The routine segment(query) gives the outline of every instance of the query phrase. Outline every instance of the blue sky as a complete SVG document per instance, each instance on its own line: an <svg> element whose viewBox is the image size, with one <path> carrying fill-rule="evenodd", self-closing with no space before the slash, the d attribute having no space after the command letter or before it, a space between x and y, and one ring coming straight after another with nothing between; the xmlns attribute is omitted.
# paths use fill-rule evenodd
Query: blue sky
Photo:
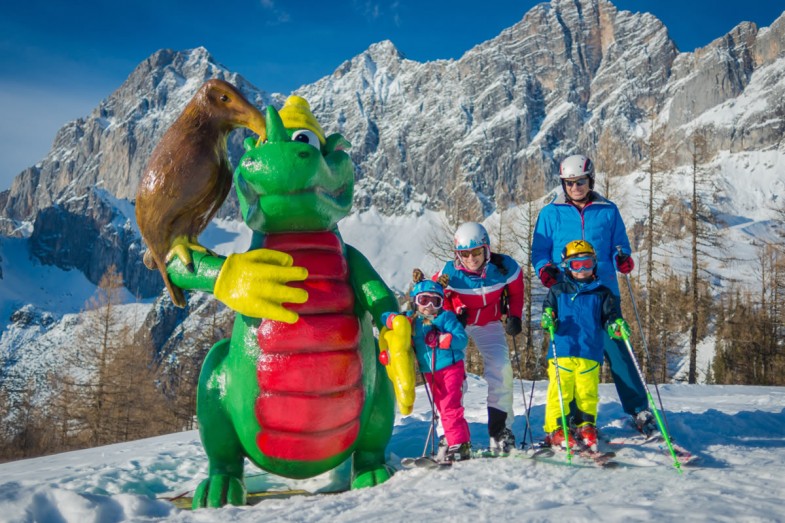
<svg viewBox="0 0 785 523"><path fill-rule="evenodd" d="M170 0L99 1L23 0L3 9L0 28L0 191L10 186L13 177L45 156L58 129L67 122L85 115L121 84L139 63L160 48L180 50L204 45L225 67L240 73L262 90L286 93L331 73L342 62L364 51L371 44L389 38L408 59L423 61L460 57L463 53L521 20L526 11L539 2L531 0L440 0L344 1L222 0L218 2ZM611 0L620 9L652 12L664 22L681 52L704 46L746 19L766 27L785 10L785 0Z"/></svg>

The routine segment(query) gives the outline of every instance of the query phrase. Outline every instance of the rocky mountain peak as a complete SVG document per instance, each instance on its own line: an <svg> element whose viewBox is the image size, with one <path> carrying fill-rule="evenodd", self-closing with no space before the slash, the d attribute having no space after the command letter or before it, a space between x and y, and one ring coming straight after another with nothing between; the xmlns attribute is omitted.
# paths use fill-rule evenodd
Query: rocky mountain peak
<svg viewBox="0 0 785 523"><path fill-rule="evenodd" d="M130 229L112 210L116 204L106 204L105 198L97 196L96 188L116 201L132 201L145 167L154 147L201 85L209 78L221 78L237 86L251 102L260 107L272 102L270 97L250 84L240 75L230 71L216 61L204 47L184 51L160 50L139 64L120 87L105 99L87 116L68 123L57 133L50 153L37 165L22 172L14 181L10 189L0 195L0 232L10 236L28 235L32 226L32 251L42 262L54 264L67 269L76 268L85 273L91 281L97 282L110 264L116 264L131 292L146 296L157 293L159 284L154 275L145 270L131 253L138 257L142 247L136 230L132 211L128 213L132 222ZM241 141L248 133L237 131L230 136L229 149L231 158L238 159L242 153ZM234 198L227 202L229 208L237 204Z"/></svg>
<svg viewBox="0 0 785 523"><path fill-rule="evenodd" d="M725 36L692 53L679 53L665 26L653 15L619 10L609 0L554 0L534 6L518 23L466 52L460 59L421 63L406 59L390 40L379 42L341 64L333 74L300 88L326 132L340 132L354 144L351 153L357 169L355 210L374 208L387 215L443 208L454 219L480 219L499 208L537 198L554 185L559 159L579 151L592 156L600 171L611 176L624 175L641 167L652 117L665 129L666 146L677 152L668 156L666 168L686 163L682 145L693 121L744 95L755 75L767 69L772 87L783 74L777 63L785 48L785 23L782 16L769 28L759 31L754 24L742 23ZM281 96L269 96L217 62L204 47L182 51L160 50L145 60L90 115L63 126L46 158L17 177L10 190L0 194L0 232L21 235L46 211L49 219L65 216L50 209L70 209L65 203L86 196L97 186L114 198L131 201L149 156L161 136L205 79L223 78L238 86L256 106L281 105ZM754 131L739 133L735 121L716 128L712 150L769 147L781 141L779 128L762 110L744 117ZM240 158L242 132L232 134L229 157ZM765 98L781 105L783 88L776 87ZM58 256L46 258L57 264Z"/></svg>

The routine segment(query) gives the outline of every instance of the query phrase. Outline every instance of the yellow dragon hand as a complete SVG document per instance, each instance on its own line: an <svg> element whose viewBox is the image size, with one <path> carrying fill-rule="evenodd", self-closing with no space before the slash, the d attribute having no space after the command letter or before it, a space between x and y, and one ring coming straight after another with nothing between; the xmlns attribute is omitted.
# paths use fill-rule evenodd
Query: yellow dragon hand
<svg viewBox="0 0 785 523"><path fill-rule="evenodd" d="M233 310L250 317L270 319L294 324L299 318L298 314L283 307L283 303L303 304L308 298L307 291L286 285L290 282L305 280L309 272L304 267L293 267L293 258L284 252L266 249L258 249L243 253L232 254L225 260L214 286L214 296Z"/></svg>
<svg viewBox="0 0 785 523"><path fill-rule="evenodd" d="M396 315L392 321L392 330L384 326L381 330L379 340L380 350L388 352L387 361L385 366L388 376L392 383L401 415L407 415L412 413L415 396L415 383L414 354L411 343L411 325L408 319L403 315Z"/></svg>

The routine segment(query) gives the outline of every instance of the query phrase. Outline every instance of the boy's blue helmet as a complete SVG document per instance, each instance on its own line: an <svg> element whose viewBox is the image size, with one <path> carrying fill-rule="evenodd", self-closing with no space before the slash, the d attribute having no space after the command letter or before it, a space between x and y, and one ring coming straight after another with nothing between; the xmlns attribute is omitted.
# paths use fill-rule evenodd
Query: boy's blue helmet
<svg viewBox="0 0 785 523"><path fill-rule="evenodd" d="M434 281L430 280L424 280L415 284L410 292L410 298L414 299L418 294L426 292L430 293L437 294L443 298L445 296L443 287L438 283Z"/></svg>

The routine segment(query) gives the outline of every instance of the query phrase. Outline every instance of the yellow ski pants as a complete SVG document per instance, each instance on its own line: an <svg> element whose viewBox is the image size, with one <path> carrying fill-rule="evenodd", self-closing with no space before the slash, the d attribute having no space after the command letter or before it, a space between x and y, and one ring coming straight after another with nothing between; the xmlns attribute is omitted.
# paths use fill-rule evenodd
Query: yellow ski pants
<svg viewBox="0 0 785 523"><path fill-rule="evenodd" d="M600 371L600 364L595 361L577 357L558 357L562 396L565 413L569 421L569 406L574 397L578 409L596 420L599 398L598 391ZM561 412L554 360L549 358L548 370L549 382L548 387L544 429L547 434L561 427Z"/></svg>

